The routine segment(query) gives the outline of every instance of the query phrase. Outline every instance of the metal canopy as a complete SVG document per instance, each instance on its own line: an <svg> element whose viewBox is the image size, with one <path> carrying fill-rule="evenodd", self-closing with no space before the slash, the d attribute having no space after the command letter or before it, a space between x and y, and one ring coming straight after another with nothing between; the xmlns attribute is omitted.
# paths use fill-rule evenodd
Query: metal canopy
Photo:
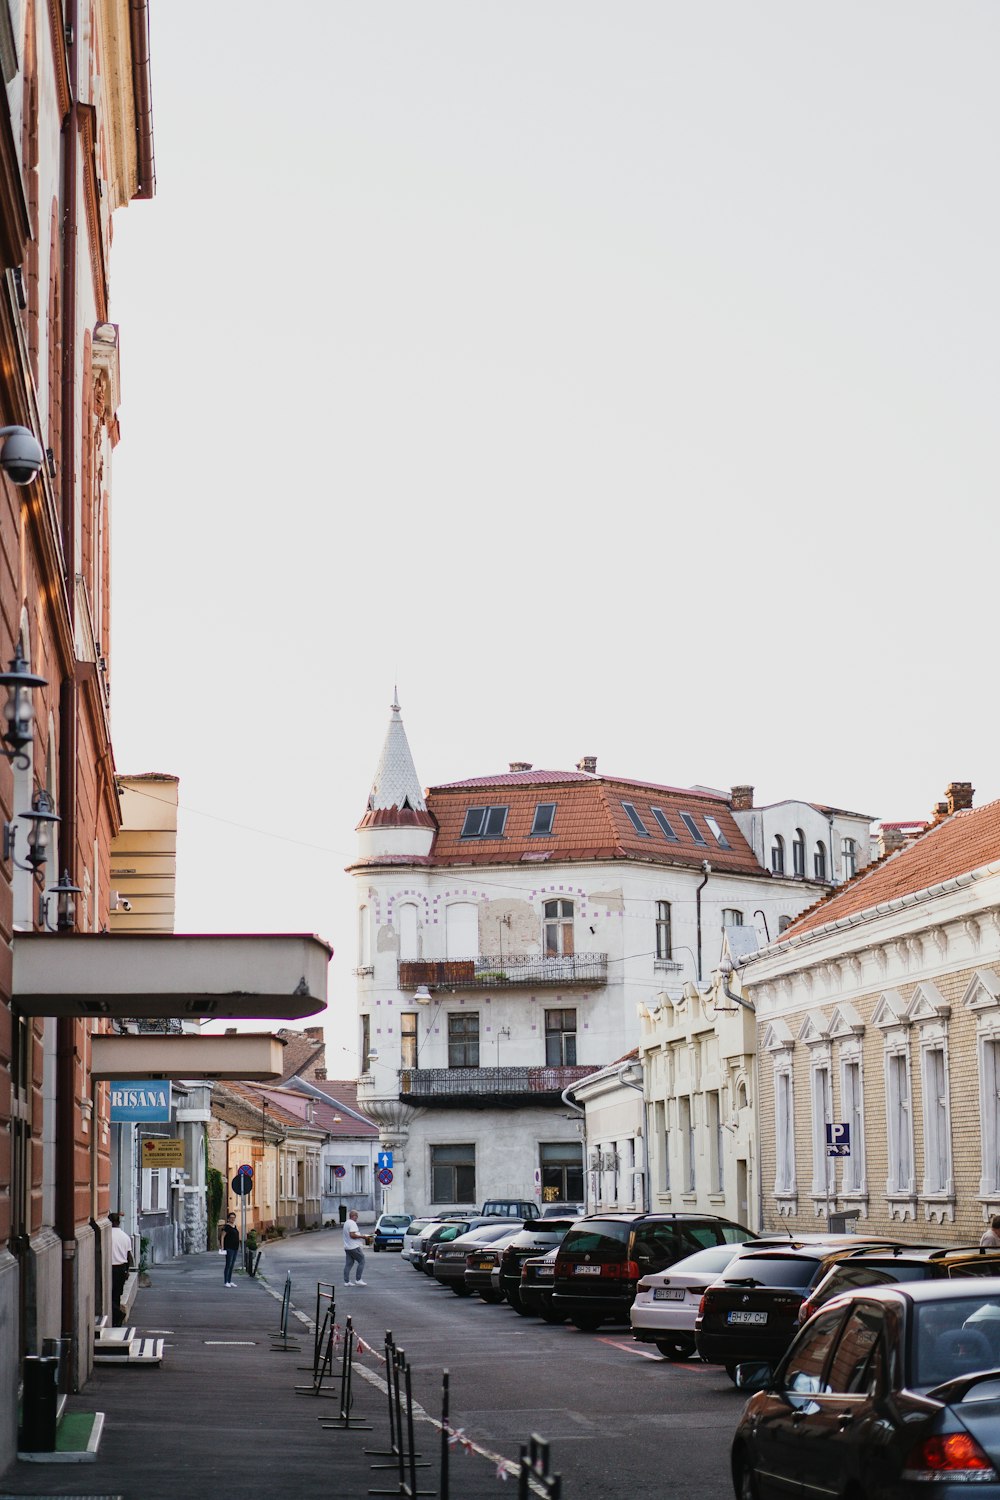
<svg viewBox="0 0 1000 1500"><path fill-rule="evenodd" d="M298 1020L315 1014L326 1007L327 969L333 949L312 934L228 935L16 933L13 942L13 1000L23 1014L35 1016L106 1016L119 1019L188 1017Z"/></svg>
<svg viewBox="0 0 1000 1500"><path fill-rule="evenodd" d="M140 1078L270 1080L281 1077L284 1045L279 1039L268 1034L244 1033L224 1036L176 1035L95 1035L91 1043L91 1074L96 1079Z"/></svg>

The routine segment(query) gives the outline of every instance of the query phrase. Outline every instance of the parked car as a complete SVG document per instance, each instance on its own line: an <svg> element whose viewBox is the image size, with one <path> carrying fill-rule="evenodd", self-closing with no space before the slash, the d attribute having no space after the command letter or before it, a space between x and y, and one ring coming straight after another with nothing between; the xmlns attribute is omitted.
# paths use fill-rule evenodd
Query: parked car
<svg viewBox="0 0 1000 1500"><path fill-rule="evenodd" d="M482 1217L519 1218L523 1219L539 1217L539 1209L537 1203L532 1199L525 1200L505 1199L498 1199L486 1200L480 1212Z"/></svg>
<svg viewBox="0 0 1000 1500"><path fill-rule="evenodd" d="M543 1256L530 1257L522 1262L519 1295L521 1308L526 1314L540 1317L547 1323L556 1324L565 1322L565 1316L555 1311L552 1304L554 1282L555 1262L559 1247L557 1246Z"/></svg>
<svg viewBox="0 0 1000 1500"><path fill-rule="evenodd" d="M468 1296L473 1289L466 1285L465 1276L467 1260L470 1253L486 1249L496 1241L504 1239L518 1231L523 1223L522 1219L512 1220L487 1219L474 1226L469 1226L467 1231L449 1239L440 1238L431 1264L431 1272L436 1280L447 1286L459 1296Z"/></svg>
<svg viewBox="0 0 1000 1500"><path fill-rule="evenodd" d="M443 1216L425 1216L413 1218L404 1232L401 1255L402 1259L414 1264L419 1254L417 1247L421 1235L427 1229L444 1222Z"/></svg>
<svg viewBox="0 0 1000 1500"><path fill-rule="evenodd" d="M586 1215L586 1205L581 1203L547 1203L542 1210L542 1218L568 1218L575 1219Z"/></svg>
<svg viewBox="0 0 1000 1500"><path fill-rule="evenodd" d="M800 1325L831 1298L847 1291L872 1285L896 1282L976 1276L1000 1276L1000 1250L978 1247L908 1246L857 1254L846 1260L837 1260L801 1305L798 1318Z"/></svg>
<svg viewBox="0 0 1000 1500"><path fill-rule="evenodd" d="M420 1233L415 1244L411 1263L419 1270L431 1276L432 1270L431 1262L439 1241L443 1239L448 1242L469 1229L469 1221L462 1219L449 1219L430 1224Z"/></svg>
<svg viewBox="0 0 1000 1500"><path fill-rule="evenodd" d="M799 1306L838 1258L852 1253L852 1240L857 1254L874 1247L874 1241L856 1243L853 1236L841 1238L824 1236L812 1241L778 1247L769 1242L755 1254L739 1257L703 1294L694 1325L698 1355L708 1363L723 1364L731 1378L739 1362L756 1358L778 1362L796 1331Z"/></svg>
<svg viewBox="0 0 1000 1500"><path fill-rule="evenodd" d="M755 1237L748 1228L717 1216L681 1212L658 1214L599 1213L578 1219L561 1244L556 1258L552 1308L583 1330L595 1330L603 1321L627 1322L640 1277L664 1269L700 1248L727 1243L737 1243Z"/></svg>
<svg viewBox="0 0 1000 1500"><path fill-rule="evenodd" d="M511 1242L523 1232L524 1221L511 1224L506 1234L496 1239L489 1245L481 1244L475 1245L467 1252L464 1279L467 1290L477 1294L488 1303L500 1303L504 1298L498 1282L494 1287L493 1273L499 1271L502 1256Z"/></svg>
<svg viewBox="0 0 1000 1500"><path fill-rule="evenodd" d="M373 1234L372 1246L374 1252L391 1249L402 1250L404 1232L412 1221L412 1216L404 1214L381 1214L376 1222Z"/></svg>
<svg viewBox="0 0 1000 1500"><path fill-rule="evenodd" d="M774 1500L792 1495L827 1496L834 1500L909 1500L932 1495L938 1500L972 1494L983 1500L1000 1498L1000 1289L978 1279L905 1282L870 1287L836 1297L809 1320L777 1367L769 1362L741 1363L736 1372L737 1387L752 1395L741 1416L731 1450L732 1478L738 1500Z"/></svg>
<svg viewBox="0 0 1000 1500"><path fill-rule="evenodd" d="M500 1287L509 1304L519 1313L526 1313L530 1310L522 1304L520 1293L522 1264L529 1258L540 1256L559 1246L575 1222L573 1218L551 1218L545 1216L528 1224L507 1244L499 1258L500 1270Z"/></svg>
<svg viewBox="0 0 1000 1500"><path fill-rule="evenodd" d="M711 1282L724 1273L735 1259L756 1249L759 1242L751 1240L736 1244L725 1244L696 1251L665 1270L640 1279L629 1315L634 1339L651 1343L666 1357L672 1360L688 1360L695 1352L695 1322L701 1298Z"/></svg>

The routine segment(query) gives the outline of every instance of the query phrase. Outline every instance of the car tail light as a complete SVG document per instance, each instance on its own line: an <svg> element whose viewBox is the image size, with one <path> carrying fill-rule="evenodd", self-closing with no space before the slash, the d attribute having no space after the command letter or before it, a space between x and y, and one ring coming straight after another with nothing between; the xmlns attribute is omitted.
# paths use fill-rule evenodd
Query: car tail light
<svg viewBox="0 0 1000 1500"><path fill-rule="evenodd" d="M808 1320L816 1309L816 1304L809 1300L806 1300L801 1303L798 1315L798 1321L800 1326Z"/></svg>
<svg viewBox="0 0 1000 1500"><path fill-rule="evenodd" d="M706 1297L704 1292L700 1298L697 1316L701 1318L704 1314L706 1305Z"/></svg>
<svg viewBox="0 0 1000 1500"><path fill-rule="evenodd" d="M707 1290L706 1286L701 1286L691 1285L686 1289L688 1293L693 1296L700 1296Z"/></svg>
<svg viewBox="0 0 1000 1500"><path fill-rule="evenodd" d="M906 1480L932 1480L941 1477L964 1475L974 1476L981 1481L996 1479L997 1475L989 1458L974 1437L966 1432L927 1437L913 1449L908 1456L902 1477Z"/></svg>

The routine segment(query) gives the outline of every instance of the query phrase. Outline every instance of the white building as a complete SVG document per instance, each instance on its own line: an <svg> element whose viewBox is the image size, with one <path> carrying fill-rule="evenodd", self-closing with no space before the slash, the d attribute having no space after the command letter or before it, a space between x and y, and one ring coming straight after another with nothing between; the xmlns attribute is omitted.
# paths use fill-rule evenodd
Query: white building
<svg viewBox="0 0 1000 1500"><path fill-rule="evenodd" d="M584 1198L584 1162L578 1114L562 1099L565 1090L624 1055L639 1039L639 1007L705 982L720 958L725 927L751 925L774 934L820 894L816 884L762 869L734 816L728 795L699 788L686 790L598 774L595 759L583 758L574 771L539 771L520 761L504 773L421 790L397 705L393 705L389 729L359 834L359 857L351 869L357 888L358 938L357 993L362 1064L358 1106L378 1125L383 1145L395 1155L386 1207L403 1211L467 1207L497 1195L571 1202Z"/></svg>

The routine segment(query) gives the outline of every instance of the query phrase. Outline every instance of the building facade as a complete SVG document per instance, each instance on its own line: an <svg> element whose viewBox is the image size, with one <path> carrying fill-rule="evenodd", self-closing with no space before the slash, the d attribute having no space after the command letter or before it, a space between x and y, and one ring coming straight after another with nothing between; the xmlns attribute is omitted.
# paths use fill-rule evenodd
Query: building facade
<svg viewBox="0 0 1000 1500"><path fill-rule="evenodd" d="M387 1206L409 1212L469 1206L498 1195L575 1202L585 1166L578 1119L567 1092L637 1044L640 1006L709 982L729 927L755 924L773 933L813 901L824 885L762 868L737 824L728 794L645 783L598 774L594 758L583 758L574 771L540 771L518 762L504 773L422 790L396 704L359 835L359 857L350 870L356 881L358 931L357 998L362 1064L359 1103L395 1156Z"/></svg>
<svg viewBox="0 0 1000 1500"><path fill-rule="evenodd" d="M756 1008L759 1126L765 1228L814 1229L832 1213L857 1215L868 1231L906 1238L976 1243L991 1215L1000 1208L1000 803L973 809L969 784L953 783L929 827L794 922L779 943L755 956L742 968L743 992Z"/></svg>

